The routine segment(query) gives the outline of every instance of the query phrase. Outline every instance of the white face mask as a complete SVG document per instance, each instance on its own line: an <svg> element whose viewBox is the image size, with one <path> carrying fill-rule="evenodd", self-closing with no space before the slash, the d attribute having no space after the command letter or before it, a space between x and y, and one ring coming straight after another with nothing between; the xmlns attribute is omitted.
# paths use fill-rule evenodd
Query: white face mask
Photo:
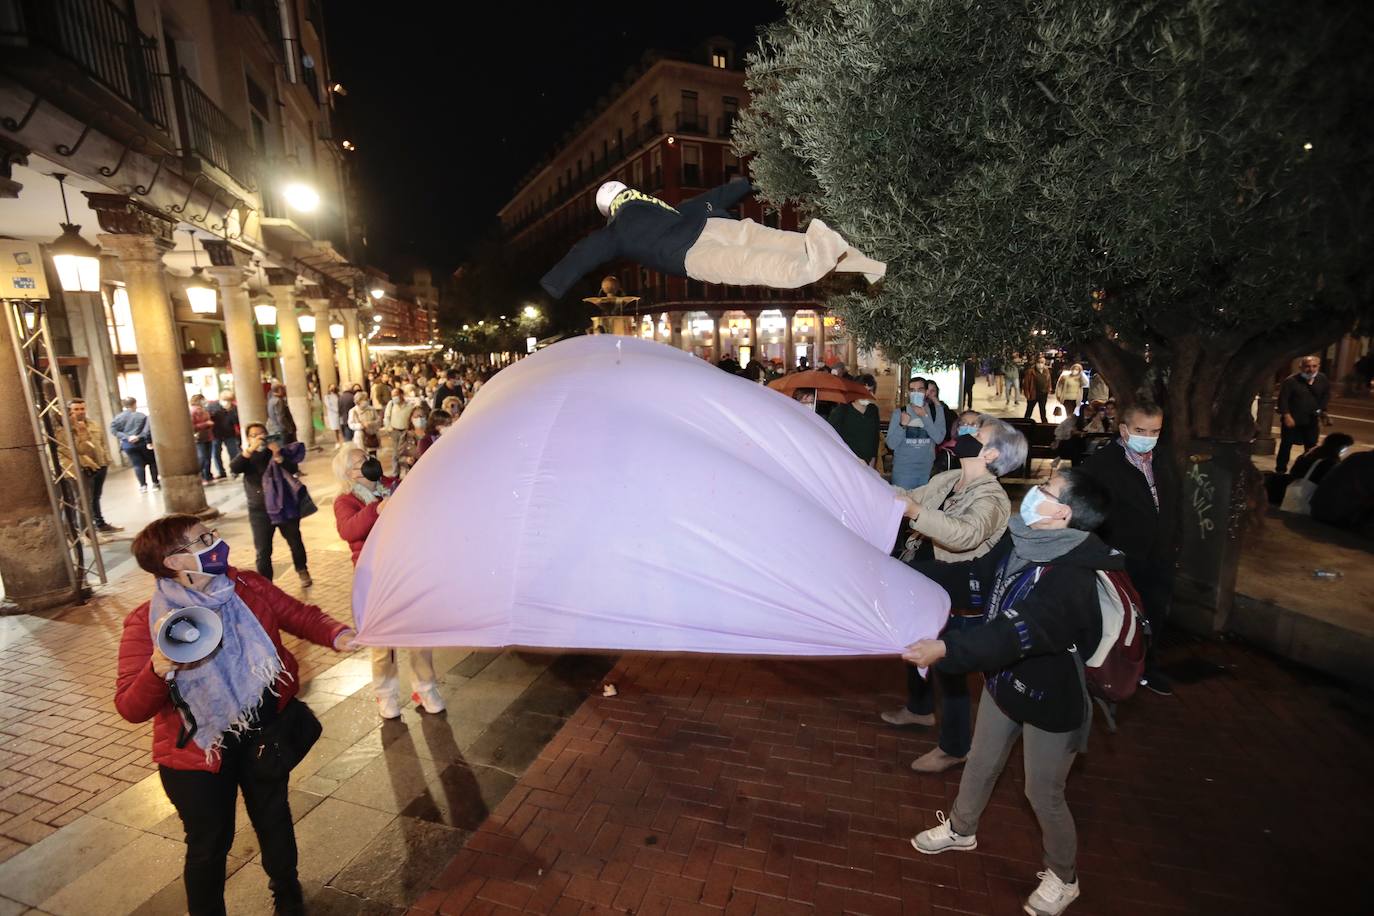
<svg viewBox="0 0 1374 916"><path fill-rule="evenodd" d="M1019 513L1022 521L1029 527L1041 522L1047 521L1049 517L1039 513L1039 507L1041 503L1051 498L1044 493L1038 485L1028 490L1020 504Z"/></svg>

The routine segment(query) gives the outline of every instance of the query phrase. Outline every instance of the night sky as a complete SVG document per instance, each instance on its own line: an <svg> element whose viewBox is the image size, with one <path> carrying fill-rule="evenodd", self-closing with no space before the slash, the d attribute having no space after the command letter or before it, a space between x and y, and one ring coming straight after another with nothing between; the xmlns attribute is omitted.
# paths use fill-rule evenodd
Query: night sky
<svg viewBox="0 0 1374 916"><path fill-rule="evenodd" d="M368 260L402 280L412 266L429 266L439 279L458 265L474 244L496 227L496 211L513 195L517 181L556 144L561 135L650 48L688 51L714 33L734 39L741 52L752 46L759 26L782 16L778 0L696 0L690 3L622 2L531 4L522 2L468 3L336 3L329 6L328 37L333 76L349 93L339 101L341 120L358 149L354 154L368 232Z"/></svg>

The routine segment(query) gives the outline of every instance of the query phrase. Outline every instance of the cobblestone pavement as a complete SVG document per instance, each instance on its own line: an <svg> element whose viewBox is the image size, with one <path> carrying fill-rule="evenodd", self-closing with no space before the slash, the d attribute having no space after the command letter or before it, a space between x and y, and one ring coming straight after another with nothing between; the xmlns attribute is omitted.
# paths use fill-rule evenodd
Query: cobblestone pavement
<svg viewBox="0 0 1374 916"><path fill-rule="evenodd" d="M908 770L909 761L934 745L931 730L894 729L878 721L878 711L895 704L902 679L897 663L634 657L617 666L618 697L586 701L412 910L425 913L717 913L1012 914L1035 885L1041 856L1038 827L1023 794L1020 753L1015 751L981 826L977 852L928 857L916 853L907 840L952 805L959 773L923 777ZM1171 649L1168 667L1179 682L1173 699L1142 692L1124 710L1118 735L1098 728L1071 775L1067 793L1080 833L1081 898L1069 912L1080 914L1207 914L1368 913L1372 896L1367 864L1374 853L1374 789L1368 778L1374 758L1370 704L1325 681L1237 645L1192 643Z"/></svg>

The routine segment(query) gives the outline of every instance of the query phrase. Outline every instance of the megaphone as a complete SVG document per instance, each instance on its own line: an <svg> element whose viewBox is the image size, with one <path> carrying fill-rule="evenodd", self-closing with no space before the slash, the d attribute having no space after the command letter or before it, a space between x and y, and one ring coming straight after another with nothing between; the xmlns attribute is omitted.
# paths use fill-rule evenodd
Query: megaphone
<svg viewBox="0 0 1374 916"><path fill-rule="evenodd" d="M178 664L188 664L200 661L213 653L220 643L223 635L223 624L218 614L206 607L192 606L168 612L158 624L156 640L159 649L172 661Z"/></svg>

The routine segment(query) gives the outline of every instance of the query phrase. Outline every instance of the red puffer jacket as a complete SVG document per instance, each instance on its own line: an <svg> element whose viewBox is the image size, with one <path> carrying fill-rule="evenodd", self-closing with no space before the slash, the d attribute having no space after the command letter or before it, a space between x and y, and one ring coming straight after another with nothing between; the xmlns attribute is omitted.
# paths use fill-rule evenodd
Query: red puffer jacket
<svg viewBox="0 0 1374 916"><path fill-rule="evenodd" d="M204 750L192 740L179 750L176 742L182 723L181 716L172 703L166 681L152 670L151 659L153 647L149 623L150 602L144 602L126 617L120 646L115 705L119 713L131 723L154 719L152 752L154 762L173 769L218 772L219 760L207 761ZM329 617L318 608L298 601L256 573L231 567L227 575L236 581L236 594L253 612L271 639L289 677L277 682L279 712L298 691L298 663L282 644L279 629L320 645L332 647L340 634L350 627Z"/></svg>
<svg viewBox="0 0 1374 916"><path fill-rule="evenodd" d="M340 536L349 544L352 555L352 562L356 565L367 536L378 520L380 501L375 501L366 505L351 492L343 492L336 496L333 504L336 521L336 528ZM399 479L385 476L379 481L394 492Z"/></svg>

